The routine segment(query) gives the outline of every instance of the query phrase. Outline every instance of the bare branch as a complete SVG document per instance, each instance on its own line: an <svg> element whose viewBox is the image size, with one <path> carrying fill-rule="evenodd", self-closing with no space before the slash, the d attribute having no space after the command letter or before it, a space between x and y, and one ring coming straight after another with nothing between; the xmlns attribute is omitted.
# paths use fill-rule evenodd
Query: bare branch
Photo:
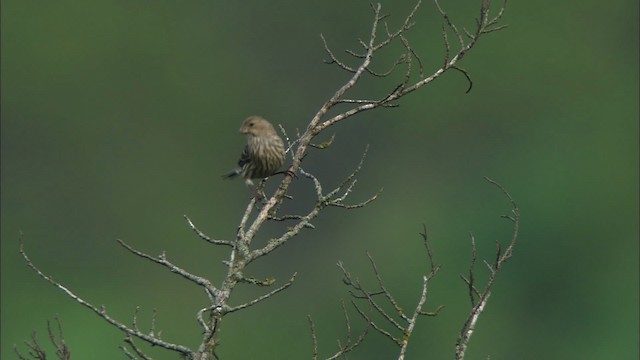
<svg viewBox="0 0 640 360"><path fill-rule="evenodd" d="M384 189L380 189L379 191L370 198L362 202L355 204L347 205L342 203L341 199L337 199L330 202L329 203L330 206L343 208L348 210L353 209L361 208L367 205L377 199L377 198L383 190ZM349 194L345 193L345 196Z"/></svg>
<svg viewBox="0 0 640 360"><path fill-rule="evenodd" d="M413 315L410 319L407 319L408 324L403 337L403 342L398 359L399 360L404 360L405 355L406 351L409 341L411 335L415 327L417 319L421 312L422 307L426 301L427 295L428 282L429 280L427 276L423 276L423 284L421 296L418 303L415 308Z"/></svg>
<svg viewBox="0 0 640 360"><path fill-rule="evenodd" d="M423 232L421 233L420 234L423 239L423 240L427 254L428 259L430 264L430 268L431 270L429 276L430 277L434 276L437 271L438 271L439 267L440 266L435 263L428 236L427 232L427 228L425 224L423 224Z"/></svg>
<svg viewBox="0 0 640 360"><path fill-rule="evenodd" d="M380 327L374 322L372 320L369 316L363 312L353 300L352 304L360 316L368 323L377 331L388 338L400 347L401 345L402 347L402 341L399 339L393 336L391 333Z"/></svg>
<svg viewBox="0 0 640 360"><path fill-rule="evenodd" d="M403 54L399 56L399 58L391 65L390 69L385 72L381 73L376 72L368 68L366 70L368 73L376 77L381 77L379 78L390 76L388 75L392 74L399 64L405 63L408 61L405 54Z"/></svg>
<svg viewBox="0 0 640 360"><path fill-rule="evenodd" d="M378 195L382 192L382 189L378 191L375 195L361 203L353 205L345 205L343 202L351 193L357 181L355 177L361 169L368 152L368 144L364 151L360 161L356 168L352 172L341 184L326 195L323 198L327 205L349 209L353 209L362 207L377 199ZM346 187L346 189L342 196L332 199L333 197Z"/></svg>
<svg viewBox="0 0 640 360"><path fill-rule="evenodd" d="M351 50L347 49L345 49L345 52L350 55L354 56L356 58L362 59L366 57L366 54L363 54L357 53Z"/></svg>
<svg viewBox="0 0 640 360"><path fill-rule="evenodd" d="M337 65L344 70L351 73L355 73L355 70L351 68L337 59L337 58L330 49L325 38L321 33L320 35L321 39L322 39L325 50L329 56L330 56L331 60L325 60L323 61L327 64L335 64Z"/></svg>
<svg viewBox="0 0 640 360"><path fill-rule="evenodd" d="M341 304L346 323L346 327L347 333L344 346L338 339L338 351L325 360L331 360L343 357L361 344L368 333L368 324L360 334L356 340L352 342L352 332L349 317L343 300ZM312 339L312 352L314 360L318 360L318 342L314 323L311 316L307 315L310 326Z"/></svg>
<svg viewBox="0 0 640 360"><path fill-rule="evenodd" d="M469 293L470 300L473 303L475 303L475 298L474 300L473 295L479 297L481 296L480 292L476 289L473 283L463 275L461 273L460 275L461 279L469 286L470 290L470 295Z"/></svg>
<svg viewBox="0 0 640 360"><path fill-rule="evenodd" d="M393 298L390 293L384 287L381 291L371 292L364 289L358 280L353 280L348 272L344 267L340 261L338 265L341 269L345 277L344 282L354 290L352 296L356 299L366 299L372 309L374 309L389 323L402 333L406 329L401 325L390 315L389 315L373 297L373 296L383 294L388 298L394 299ZM401 344L398 339L394 337L387 331L383 329L376 324L367 316L363 316L364 319L371 322L374 329L386 336L390 337L400 346ZM406 318L401 308L393 301L394 307L400 317L406 320Z"/></svg>
<svg viewBox="0 0 640 360"><path fill-rule="evenodd" d="M25 345L30 349L29 354L33 359L38 360L46 360L46 354L39 343L35 330L31 335L31 342L25 341ZM17 346L14 345L14 351L20 360L29 360L17 350Z"/></svg>
<svg viewBox="0 0 640 360"><path fill-rule="evenodd" d="M259 249L253 250L247 257L247 263L248 263L273 251L284 244L291 238L299 233L301 229L306 227L309 222L316 217L322 208L322 207L317 206L309 212L310 213L305 216L295 225L288 231L280 237L276 238L270 239L265 246Z"/></svg>
<svg viewBox="0 0 640 360"><path fill-rule="evenodd" d="M335 133L334 133L329 140L323 142L318 144L310 143L309 146L318 149L326 149L330 147L335 139Z"/></svg>
<svg viewBox="0 0 640 360"><path fill-rule="evenodd" d="M381 104L379 106L387 108L394 108L400 106L398 105L399 104L379 103L385 99L380 100L376 100L354 99L340 99L336 101L336 104L366 104L370 105L377 104ZM384 97L387 99L388 95Z"/></svg>
<svg viewBox="0 0 640 360"><path fill-rule="evenodd" d="M398 360L404 360L410 338L417 322L418 317L423 316L436 316L444 307L439 305L434 312L427 312L422 310L427 299L427 294L429 282L437 273L440 267L435 264L427 235L426 226L423 225L423 231L420 235L422 236L430 265L430 270L429 274L423 276L423 283L421 295L416 305L413 309L411 316L408 316L385 285L379 270L372 256L367 252L368 257L380 288L380 291L369 291L364 289L358 280L354 279L341 262L336 265L342 270L344 277L343 282L353 290L351 292L354 299L352 302L357 311L363 319L370 323L373 329L393 341L400 349ZM365 299L372 310L374 310L379 314L401 334L401 337L396 336L392 333L373 321L370 316L364 313L356 304L355 299ZM373 296L383 295L391 305L400 319L407 325L402 325L383 309Z"/></svg>
<svg viewBox="0 0 640 360"><path fill-rule="evenodd" d="M346 307L344 300L341 301L341 305L343 312L343 314L345 318L346 329L347 331L347 335L346 339L347 343L350 343L351 341L351 325L350 321Z"/></svg>
<svg viewBox="0 0 640 360"><path fill-rule="evenodd" d="M209 360L216 357L217 335L222 319L225 315L254 305L290 287L296 274L284 285L249 302L233 307L227 304L236 285L243 282L261 286L271 285L272 281L244 277L243 272L252 261L273 251L298 234L304 228L315 228L311 223L323 209L330 206L351 209L363 207L376 199L380 192L359 204L345 204L346 199L351 195L357 181L356 177L368 153L366 149L359 164L342 183L325 194L317 176L300 168L309 148L325 149L331 145L334 139L319 143L314 142L317 136L327 128L358 113L378 108L397 107L397 100L431 82L450 69L461 72L469 82L468 93L473 85L469 73L458 65L468 51L473 48L482 35L505 28L499 22L504 12L504 6L494 18L489 16L489 0L483 0L474 33L462 27L466 40L437 0L435 4L445 23L442 31L446 50L444 63L430 75L425 77L424 65L419 55L411 45L407 34L415 25L414 18L421 4L420 0L395 30L389 28L380 4L371 4L373 15L368 38L358 39L361 50L346 50L349 63L340 60L330 48L324 36L320 35L329 64L334 64L351 75L316 112L302 133L297 132L297 139L292 141L281 126L287 145L286 152L291 156L292 162L274 193L269 198L265 192L263 179L256 189L256 194L249 201L238 226L235 239L225 240L211 238L198 229L190 219L185 215L188 224L198 237L210 243L232 248L227 261L227 274L217 288L208 279L193 274L169 262L164 253L156 257L140 252L118 239L120 244L132 253L162 266L205 289L211 302L197 312L196 319L204 330L202 342L196 352L184 346L163 342L155 328L155 311L152 321L150 334L144 334L137 327L137 311L134 317L133 329L107 316L105 308L99 308L83 300L34 266L24 252L21 239L20 251L27 263L38 275L58 288L78 303L90 309L107 322L126 333L130 350L122 348L127 357L149 359L133 343L133 336L151 344L177 352L188 359ZM407 315L385 286L373 258L369 255L380 289L375 291L366 290L344 270L346 282L355 300L367 302L370 312L375 311L401 335L397 336L377 324L353 301L354 308L368 322L365 330L354 342L351 335L351 325L343 303L343 308L347 325L347 338L344 344L339 341L339 350L330 359L342 357L362 342L370 326L396 343L401 349L400 358L403 358L408 341L419 315L435 315L441 310L441 306L431 313L423 311L429 283L440 267L434 263L425 228L423 236L430 264L430 273L424 276L422 293L411 316ZM469 287L472 310L457 346L463 356L474 325L489 296L489 290L503 263L511 257L519 222L519 213L514 202L513 215L504 216L514 223L516 230L511 244L503 250L498 244L494 265L490 266L490 280L481 292L474 286L473 267L475 260L475 241L473 245L472 263L469 280L463 278ZM285 199L291 199L287 192L298 171L314 183L316 202L313 207L299 214L277 215ZM369 99L347 95L364 76L384 77L392 75L401 64L406 64L405 72L384 97L374 96ZM293 225L280 235L269 239L263 247L252 248L252 241L267 220L280 221L292 221ZM373 70L378 64L372 64L375 53L395 42L401 42L403 49L388 70L381 72ZM313 320L309 317L312 334L314 360L318 357L317 340ZM450 33L458 38L460 49L452 55L448 37ZM337 104L348 109L344 111L329 113ZM387 300L397 315L385 311ZM38 347L34 333L34 347ZM420 76L415 80L414 72Z"/></svg>
<svg viewBox="0 0 640 360"><path fill-rule="evenodd" d="M136 356L130 352L129 351L125 346L119 346L119 347L123 352L128 359L131 360L138 360Z"/></svg>
<svg viewBox="0 0 640 360"><path fill-rule="evenodd" d="M520 212L518 207L516 203L510 194L506 190L503 186L491 179L487 177L485 177L486 180L500 189L502 193L506 196L510 203L512 207L511 211L513 215L511 218L511 216L503 215L502 217L513 221L514 225L514 229L513 233L512 238L508 246L502 255L499 259L500 260L496 266L496 270L507 260L512 256L513 249L517 241L518 236L519 232Z"/></svg>
<svg viewBox="0 0 640 360"><path fill-rule="evenodd" d="M368 251L366 254L369 259L379 285L386 298L387 298L392 305L399 316L404 320L408 320L407 316L405 315L404 311L398 304L391 294L385 286L377 267L377 266L373 258Z"/></svg>
<svg viewBox="0 0 640 360"><path fill-rule="evenodd" d="M56 320L57 328L58 335L56 336L52 330L50 321L47 321L47 328L49 336L50 342L54 345L58 358L62 360L67 360L71 358L70 350L66 344L65 341L61 323L59 318L57 317L54 319Z"/></svg>
<svg viewBox="0 0 640 360"><path fill-rule="evenodd" d="M132 253L140 257L161 265L169 269L170 271L179 275L186 279L191 281L205 288L208 294L213 297L218 297L218 291L211 283L208 279L192 274L185 270L173 264L166 259L166 255L164 252L157 258L141 252L133 248L124 242L123 240L117 239L117 242L126 249Z"/></svg>
<svg viewBox="0 0 640 360"><path fill-rule="evenodd" d="M411 19L415 11L408 16L404 26L390 36L384 41L373 47L366 47L367 51L363 59L361 67L357 69L352 78L344 87L337 91L333 98L323 106L322 110L312 120L311 124L315 135L335 123L346 119L358 113L376 108L398 99L428 84L456 65L477 42L481 35L504 28L503 26L490 28L498 22L504 12L504 6L500 11L499 15L492 19L488 19L488 4L482 4L481 19L477 24L476 35L473 35L469 42L465 43L460 32L448 15L436 0L435 4L446 24L456 36L460 44L460 50L450 59L449 54L450 48L446 30L443 27L443 36L446 50L444 65L430 75L409 86L405 86L399 91L379 102L363 103L359 106L352 108L318 124L319 118L324 115L347 90L354 86L359 79L358 69L367 70L374 52L385 46L397 37L399 37L412 26ZM458 68L469 81L471 77L464 71ZM369 38L375 40L375 33ZM373 25L377 25L375 19Z"/></svg>
<svg viewBox="0 0 640 360"><path fill-rule="evenodd" d="M419 0L415 6L406 18L404 22L400 28L396 32L390 33L387 28L387 38L374 47L374 52L388 45L397 38L413 27L416 24L412 21L415 15L421 4L421 0ZM380 7L379 3L377 7ZM382 21L382 18L378 19Z"/></svg>
<svg viewBox="0 0 640 360"><path fill-rule="evenodd" d="M293 154L292 150L294 145L295 145L300 142L299 133L298 135L298 139L291 141L284 127L280 124L278 124L279 128L281 131L284 137L284 139L287 145L287 147L285 150L285 154L289 153L293 159Z"/></svg>
<svg viewBox="0 0 640 360"><path fill-rule="evenodd" d="M364 151L359 163L349 176L346 177L341 184L330 192L324 197L328 199L333 197L342 189L348 184L352 182L352 181L361 169L363 165L367 155L369 146L367 145ZM353 184L347 189L347 192L342 197L337 199L343 200L351 191Z"/></svg>
<svg viewBox="0 0 640 360"><path fill-rule="evenodd" d="M451 68L456 70L460 72L464 75L467 80L469 84L469 86L465 93L469 93L471 90L473 86L473 82L468 72L464 69L457 66L452 66Z"/></svg>
<svg viewBox="0 0 640 360"><path fill-rule="evenodd" d="M127 336L124 340L124 341L135 353L139 357L144 360L152 360L152 358L144 353L134 342L131 336ZM126 355L130 357L130 359L136 359L135 356L128 352L128 351L123 345L121 348Z"/></svg>
<svg viewBox="0 0 640 360"><path fill-rule="evenodd" d="M446 307L443 305L439 305L436 309L436 310L432 312L420 311L419 314L420 315L428 316L433 317L439 315L439 313Z"/></svg>
<svg viewBox="0 0 640 360"><path fill-rule="evenodd" d="M233 247L233 245L230 241L226 240L218 240L211 238L198 229L187 215L183 215L183 216L188 223L191 229L202 239L210 243L217 245L221 245Z"/></svg>
<svg viewBox="0 0 640 360"><path fill-rule="evenodd" d="M472 246L472 253L469 280L463 278L469 287L469 294L472 307L471 311L464 324L456 342L456 360L460 360L464 359L466 351L469 341L475 330L477 322L491 294L491 289L502 266L511 256L519 234L520 213L516 203L508 192L499 184L493 180L485 177L488 182L496 186L508 199L512 208L511 211L513 216L504 216L513 222L513 233L508 246L503 252L502 247L498 242L496 246L496 255L495 266L483 260L489 271L489 277L482 291L479 291L475 288L473 279L474 271L474 265L476 258L475 238L471 234ZM475 297L479 299L475 303ZM481 14L486 14L486 12L481 12Z"/></svg>
<svg viewBox="0 0 640 360"><path fill-rule="evenodd" d="M316 192L316 196L318 200L320 200L324 197L321 183L320 182L317 177L309 172L306 172L301 166L299 169L302 175L309 179L313 182Z"/></svg>
<svg viewBox="0 0 640 360"><path fill-rule="evenodd" d="M354 87L358 82L363 74L368 72L374 53L401 36L414 25L413 18L420 5L419 1L415 7L406 18L403 25L395 32L386 31L386 37L377 42L378 25L386 16L381 14L381 8L379 4L371 6L374 14L368 41L359 41L365 52L361 54L352 52L361 62L358 67L351 67L339 61L330 49L324 36L321 37L326 50L332 60L347 71L352 72L351 78L335 92L333 96L323 104L321 108L310 121L305 132L299 136L298 146L289 170L292 174L299 170L301 162L313 138L328 127L360 112L388 105L394 101L434 80L459 62L468 50L474 46L478 37L466 44L458 53L439 69L431 75L409 86L400 85L381 101L344 99L344 94ZM292 179L292 175L285 176L276 192L264 205L252 223L246 231L246 220L252 209L252 204L248 206L238 231L237 249L245 256L249 254L248 247L257 231L268 218L272 210L280 204ZM353 108L325 120L323 118L331 108L340 103L350 102L358 105ZM298 234L296 232L287 234L280 238L271 241L271 245L279 246L290 237ZM480 25L484 30L491 21L482 21ZM263 256L265 249L253 255ZM313 212L306 215L315 217L317 213ZM441 13L447 13L437 4ZM306 218L302 222L310 220ZM269 249L275 248L270 245ZM456 29L454 24L450 24Z"/></svg>
<svg viewBox="0 0 640 360"><path fill-rule="evenodd" d="M353 350L360 345L361 345L368 333L370 323L367 323L367 325L359 335L355 342L352 342L352 334L350 321L346 307L344 301L342 301L341 304L343 312L345 318L346 326L347 333L344 347L339 343L339 350L333 355L326 360L331 360L339 358L337 357L342 357Z"/></svg>
<svg viewBox="0 0 640 360"><path fill-rule="evenodd" d="M66 345L61 323L58 317L55 318L57 325L57 336L52 329L51 321L47 320L47 330L49 339L55 350L56 357L61 360L69 360L71 357L70 348ZM25 341L25 345L29 348L29 355L36 360L46 360L46 353L40 344L37 337L37 333L34 331L31 335L31 342ZM14 345L14 351L20 360L27 360L27 358L18 351L17 346Z"/></svg>
<svg viewBox="0 0 640 360"><path fill-rule="evenodd" d="M474 294L478 294L478 298L482 295L475 289L474 282L474 270L476 258L476 244L474 235L470 232L471 243L472 247L470 264L469 273L469 278L467 282L469 289L469 295L472 308L475 304Z"/></svg>
<svg viewBox="0 0 640 360"><path fill-rule="evenodd" d="M28 267L38 274L42 278L60 290L75 301L93 311L93 312L113 326L126 333L132 336L134 336L151 344L169 350L188 356L192 354L192 350L182 345L173 344L143 333L137 330L132 329L107 315L106 310L104 307L99 308L86 301L79 297L62 285L54 280L49 276L40 271L31 261L24 250L21 236L19 240L20 243L19 250L25 261Z"/></svg>
<svg viewBox="0 0 640 360"><path fill-rule="evenodd" d="M308 315L307 317L310 325L312 341L312 358L313 360L317 360L318 358L318 344L317 339L314 322L313 321L311 315Z"/></svg>
<svg viewBox="0 0 640 360"><path fill-rule="evenodd" d="M465 44L463 39L455 24L452 21L448 15L439 4L438 0L434 0L435 5L445 21L447 25L454 33L457 37L459 41L461 50L465 47Z"/></svg>
<svg viewBox="0 0 640 360"><path fill-rule="evenodd" d="M294 273L289 281L280 287L251 301L237 306L228 308L225 313L229 313L234 312L254 305L286 289L291 286L296 277L297 273Z"/></svg>
<svg viewBox="0 0 640 360"><path fill-rule="evenodd" d="M275 216L269 215L267 220L272 220L282 222L282 221L291 220L304 220L304 216L302 215L284 215L279 217ZM310 229L315 229L314 225L310 223L307 223L303 226Z"/></svg>
<svg viewBox="0 0 640 360"><path fill-rule="evenodd" d="M459 336L458 340L456 343L456 360L464 359L465 353L468 346L468 343L476 328L476 324L491 294L487 292L484 297L480 300L472 310L463 327L463 329Z"/></svg>
<svg viewBox="0 0 640 360"><path fill-rule="evenodd" d="M411 77L412 69L412 59L415 58L418 63L419 67L419 75L420 79L424 78L424 66L422 61L420 57L414 49L410 45L408 39L404 35L400 35L400 39L403 45L407 51L406 55L407 71L406 69L405 80L402 82L404 88L409 82Z"/></svg>
<svg viewBox="0 0 640 360"><path fill-rule="evenodd" d="M406 329L401 325L390 315L383 309L381 305L377 303L373 297L376 294L370 293L364 290L359 282L356 282L357 286L357 290L359 290L366 298L369 302L372 307L384 318L391 324L400 331L404 332ZM377 294L385 294L384 290L380 290ZM404 314L401 312L397 314L402 318Z"/></svg>
<svg viewBox="0 0 640 360"><path fill-rule="evenodd" d="M247 264L259 257L266 255L281 246L287 241L298 234L302 228L314 226L309 224L319 213L323 209L328 206L340 207L347 209L353 209L362 207L375 200L379 193L361 203L353 205L347 205L343 203L344 199L352 192L355 182L354 178L361 169L368 150L368 145L359 163L349 176L339 185L327 194L323 194L322 186L319 180L315 176L301 168L299 168L301 174L313 181L316 190L317 202L314 208L306 216L298 215L289 215L284 218L280 218L268 213L264 215L266 219L296 219L300 221L281 236L277 238L270 239L264 247L254 250L247 256ZM344 189L345 191L341 197L335 197L337 193ZM241 239L245 240L238 243L246 243L246 233Z"/></svg>

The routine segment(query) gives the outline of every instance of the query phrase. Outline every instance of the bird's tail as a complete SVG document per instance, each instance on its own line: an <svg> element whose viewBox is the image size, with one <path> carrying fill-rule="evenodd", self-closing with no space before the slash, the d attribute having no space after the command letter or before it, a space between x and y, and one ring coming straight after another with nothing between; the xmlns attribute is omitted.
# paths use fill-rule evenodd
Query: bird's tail
<svg viewBox="0 0 640 360"><path fill-rule="evenodd" d="M241 170L240 169L236 169L226 174L222 175L222 178L225 179L231 179L239 175Z"/></svg>

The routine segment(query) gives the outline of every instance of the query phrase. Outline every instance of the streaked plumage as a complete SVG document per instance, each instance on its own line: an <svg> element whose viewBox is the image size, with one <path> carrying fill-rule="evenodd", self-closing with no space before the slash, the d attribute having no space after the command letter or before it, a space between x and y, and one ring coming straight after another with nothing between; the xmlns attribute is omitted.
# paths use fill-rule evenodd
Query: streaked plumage
<svg viewBox="0 0 640 360"><path fill-rule="evenodd" d="M269 176L277 172L284 162L285 154L284 144L274 128L266 119L258 116L249 116L243 123L239 131L247 136L247 143L242 153L238 162L238 168L222 177L227 178L231 178L240 175L244 178L248 184L252 183L251 179L261 179Z"/></svg>

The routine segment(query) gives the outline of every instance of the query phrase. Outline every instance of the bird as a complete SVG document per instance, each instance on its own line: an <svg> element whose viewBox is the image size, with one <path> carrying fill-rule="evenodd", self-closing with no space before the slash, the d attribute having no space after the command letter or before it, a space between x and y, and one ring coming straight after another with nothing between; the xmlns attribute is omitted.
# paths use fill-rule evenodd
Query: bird
<svg viewBox="0 0 640 360"><path fill-rule="evenodd" d="M285 157L285 150L283 141L276 131L271 123L262 117L253 115L247 118L240 127L239 132L247 136L247 143L244 148L237 163L238 167L229 173L224 175L223 178L230 179L240 175L244 178L247 185L253 185L253 179L262 179L270 176L278 172L284 161Z"/></svg>

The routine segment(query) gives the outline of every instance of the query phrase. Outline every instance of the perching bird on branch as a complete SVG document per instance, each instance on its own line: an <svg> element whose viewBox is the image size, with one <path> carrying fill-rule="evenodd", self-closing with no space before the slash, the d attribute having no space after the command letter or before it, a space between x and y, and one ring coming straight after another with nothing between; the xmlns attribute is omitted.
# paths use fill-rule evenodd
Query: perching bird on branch
<svg viewBox="0 0 640 360"><path fill-rule="evenodd" d="M238 168L231 172L223 176L223 178L232 178L239 175L243 177L248 185L253 185L252 179L262 179L277 173L284 161L285 155L284 143L270 122L263 118L258 116L249 116L243 123L239 131L247 136L247 143L242 153L238 162Z"/></svg>

